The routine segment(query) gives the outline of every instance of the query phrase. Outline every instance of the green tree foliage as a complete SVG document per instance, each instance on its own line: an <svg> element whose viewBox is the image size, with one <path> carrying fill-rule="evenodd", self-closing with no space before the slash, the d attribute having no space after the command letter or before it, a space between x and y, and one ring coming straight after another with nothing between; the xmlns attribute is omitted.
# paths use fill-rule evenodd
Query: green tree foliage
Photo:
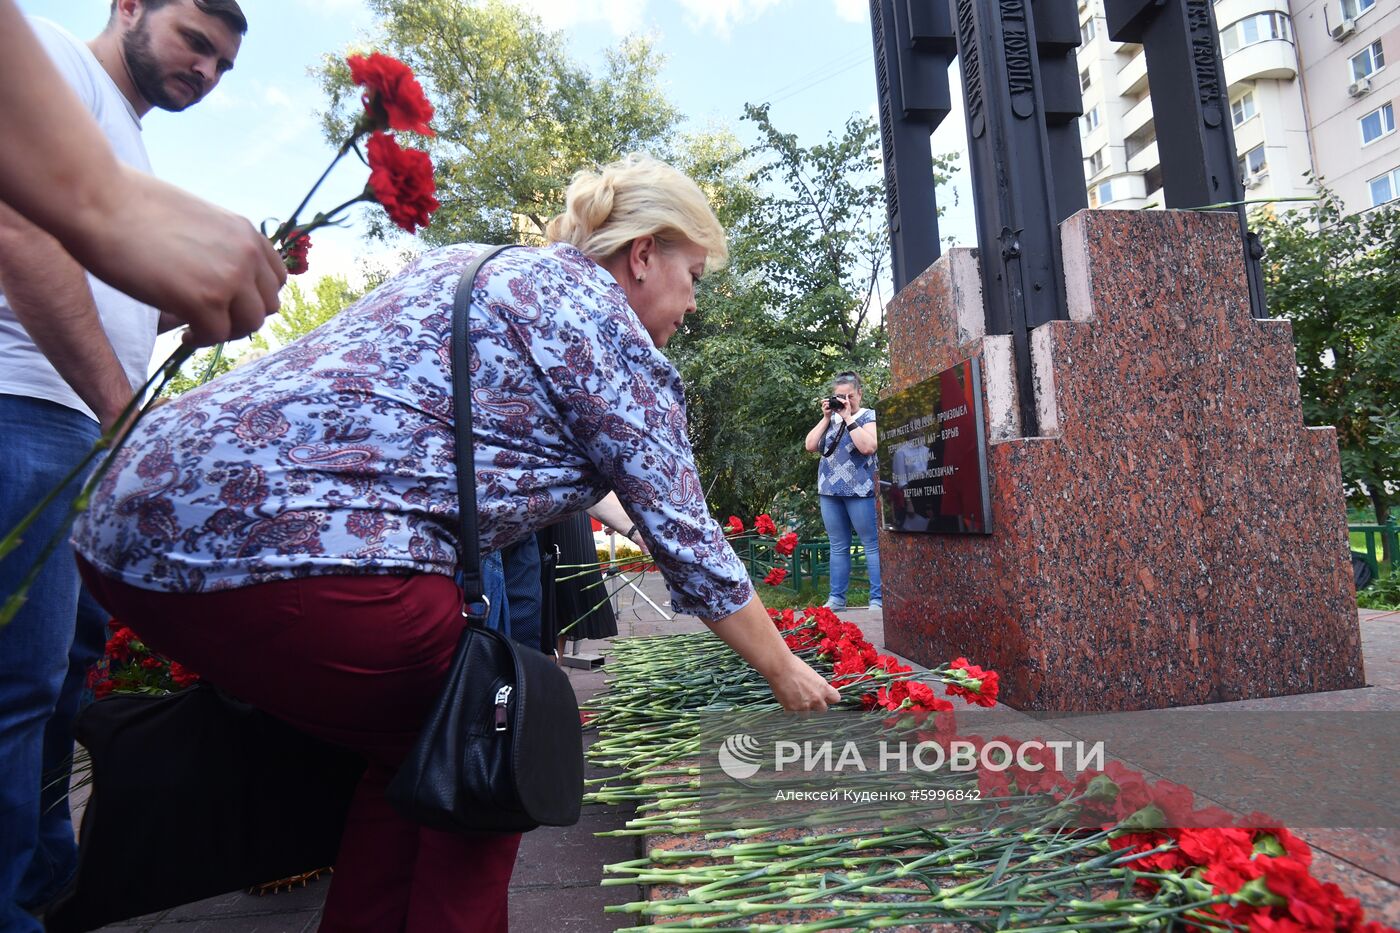
<svg viewBox="0 0 1400 933"><path fill-rule="evenodd" d="M231 370L235 363L235 359L225 352L225 345L219 344L196 353L187 360L167 385L161 394L163 398L175 397L189 391L210 380Z"/></svg>
<svg viewBox="0 0 1400 933"><path fill-rule="evenodd" d="M803 439L820 415L818 403L836 372L851 368L866 378L866 404L872 404L888 379L885 332L876 288L888 250L877 130L872 120L853 117L819 144L808 147L774 127L766 107L749 106L745 115L757 128L760 141L745 151L730 133L717 132L686 140L687 169L710 195L730 235L731 259L727 268L704 278L697 300L700 311L667 348L685 379L692 438L712 506L719 514L751 515L764 510L798 523L804 535L821 533L815 493L816 459L803 449ZM939 175L945 176L951 159L938 161Z"/></svg>
<svg viewBox="0 0 1400 933"><path fill-rule="evenodd" d="M563 208L563 193L574 171L612 161L629 152L647 150L664 158L667 140L679 116L657 87L661 59L646 39L629 38L607 51L597 75L569 58L562 34L545 30L538 18L503 0L369 0L380 21L372 47L403 60L414 69L436 109L436 138L423 141L435 162L441 208L421 237L432 246L463 241L540 243L547 220ZM360 90L352 85L342 57L327 57L320 71L331 102L325 121L328 138L341 139L358 112ZM371 213L372 233L386 230L382 216Z"/></svg>
<svg viewBox="0 0 1400 933"><path fill-rule="evenodd" d="M280 312L268 320L266 331L271 333L276 346L284 345L312 331L348 307L383 280L382 273L368 277L365 286L353 287L345 277L337 275L322 276L307 295L297 281L289 281L282 296L283 300ZM264 350L272 349L274 342L268 340L265 332L260 332L253 338L252 347Z"/></svg>
<svg viewBox="0 0 1400 933"><path fill-rule="evenodd" d="M1310 210L1259 219L1257 226L1265 245L1266 288L1270 313L1291 320L1295 339L1304 417L1308 423L1336 426L1343 474L1351 495L1369 501L1379 522L1385 522L1400 486L1400 209L1383 208L1347 215L1334 194L1326 190Z"/></svg>

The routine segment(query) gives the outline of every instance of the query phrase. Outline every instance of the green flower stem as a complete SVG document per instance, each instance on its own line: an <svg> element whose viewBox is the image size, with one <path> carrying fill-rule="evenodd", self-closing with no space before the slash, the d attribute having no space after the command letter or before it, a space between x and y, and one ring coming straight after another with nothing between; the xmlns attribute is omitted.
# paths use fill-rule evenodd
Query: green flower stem
<svg viewBox="0 0 1400 933"><path fill-rule="evenodd" d="M286 221L281 224L270 238L275 242L284 241L286 237L297 225L297 218L306 207L315 193L328 177L331 172L342 158L355 146L359 138L364 134L365 130L357 130L342 143L333 159Z"/></svg>

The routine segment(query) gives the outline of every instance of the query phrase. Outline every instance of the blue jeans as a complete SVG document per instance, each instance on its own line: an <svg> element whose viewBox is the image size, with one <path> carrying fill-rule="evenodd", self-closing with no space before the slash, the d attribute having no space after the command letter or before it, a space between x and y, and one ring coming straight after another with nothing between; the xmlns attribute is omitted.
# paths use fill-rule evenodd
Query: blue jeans
<svg viewBox="0 0 1400 933"><path fill-rule="evenodd" d="M487 625L520 643L540 650L541 632L541 586L539 553L534 536L482 557L483 588L491 603Z"/></svg>
<svg viewBox="0 0 1400 933"><path fill-rule="evenodd" d="M540 555L535 537L531 535L520 541L507 547L501 552L503 563L504 587L510 615L508 633L516 642L541 650L541 604L542 600Z"/></svg>
<svg viewBox="0 0 1400 933"><path fill-rule="evenodd" d="M484 595L490 603L486 626L509 637L511 633L507 598L505 588L502 554L499 550L481 556L481 570Z"/></svg>
<svg viewBox="0 0 1400 933"><path fill-rule="evenodd" d="M830 597L833 602L844 605L851 572L851 559L850 552L853 530L865 548L867 570L870 582L869 599L882 600L879 548L874 497L852 497L820 495L820 501L822 516L830 543L829 571L830 581Z"/></svg>
<svg viewBox="0 0 1400 933"><path fill-rule="evenodd" d="M80 584L71 548L65 540L46 561L21 611L0 633L0 828L0 929L10 933L42 929L24 908L42 906L66 885L78 865L74 834L65 798L73 744L71 728L83 691L86 669L103 649L105 615L89 597L79 606ZM0 536L8 532L82 460L99 435L99 426L90 417L53 402L0 394ZM15 592L51 536L66 525L67 511L81 484L75 481L42 513L16 550L0 561L0 600Z"/></svg>

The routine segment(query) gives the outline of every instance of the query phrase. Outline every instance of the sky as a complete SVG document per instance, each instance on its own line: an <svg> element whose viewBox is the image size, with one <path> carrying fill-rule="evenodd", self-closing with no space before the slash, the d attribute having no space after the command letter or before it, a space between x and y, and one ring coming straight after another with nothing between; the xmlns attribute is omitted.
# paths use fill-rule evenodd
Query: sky
<svg viewBox="0 0 1400 933"><path fill-rule="evenodd" d="M662 89L688 120L682 130L727 124L748 142L753 135L740 120L744 103L769 101L775 125L811 146L839 129L852 114L875 114L875 84L867 0L511 0L565 35L574 58L585 64L601 63L601 51L631 33L648 35L667 60L661 75ZM350 42L372 38L375 19L362 0L239 0L251 24L235 66L208 98L183 114L153 110L142 122L154 174L258 222L279 220L291 211L334 154L318 126L325 98L311 71L324 55L342 53ZM354 277L364 262L395 267L394 255L407 241L388 246L365 241L359 229L324 231L314 236L312 275L338 273ZM50 19L86 41L106 23L109 0L17 0L25 13ZM361 190L368 171L355 160L343 161L311 206L331 207ZM942 233L967 246L975 239L964 158L956 200L941 222ZM934 152L965 150L960 102L934 136Z"/></svg>

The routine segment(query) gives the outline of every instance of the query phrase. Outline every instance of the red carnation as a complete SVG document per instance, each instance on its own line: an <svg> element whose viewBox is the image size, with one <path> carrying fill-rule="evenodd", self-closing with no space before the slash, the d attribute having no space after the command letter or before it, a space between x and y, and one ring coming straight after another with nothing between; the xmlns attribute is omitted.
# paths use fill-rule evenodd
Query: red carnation
<svg viewBox="0 0 1400 933"><path fill-rule="evenodd" d="M191 685L200 679L199 675L191 671L178 662L172 662L170 671L173 682L179 687L183 688Z"/></svg>
<svg viewBox="0 0 1400 933"><path fill-rule="evenodd" d="M288 273L292 275L299 275L308 271L308 253L312 244L308 233L297 233L289 237L284 248L284 260Z"/></svg>
<svg viewBox="0 0 1400 933"><path fill-rule="evenodd" d="M431 214L439 208L435 193L432 162L427 154L418 150L404 149L391 137L377 132L368 141L368 159L371 169L369 188L378 202L384 207L395 224L410 233L414 233L418 227L428 226Z"/></svg>
<svg viewBox="0 0 1400 933"><path fill-rule="evenodd" d="M742 534L745 529L743 523L737 516L731 515L726 522L726 533L733 535Z"/></svg>
<svg viewBox="0 0 1400 933"><path fill-rule="evenodd" d="M754 529L757 534L767 536L776 536L776 527L770 515L765 513L757 516L754 523Z"/></svg>
<svg viewBox="0 0 1400 933"><path fill-rule="evenodd" d="M937 696L927 684L916 681L909 681L907 687L908 695L913 702L915 710L934 712L952 710L953 706L950 702Z"/></svg>
<svg viewBox="0 0 1400 933"><path fill-rule="evenodd" d="M795 532L790 532L778 538L775 546L775 550L779 555L788 556L794 552L799 538Z"/></svg>
<svg viewBox="0 0 1400 933"><path fill-rule="evenodd" d="M775 567L765 577L764 582L769 585L776 586L782 583L788 572L785 568Z"/></svg>
<svg viewBox="0 0 1400 933"><path fill-rule="evenodd" d="M133 645L137 642L137 638L133 630L125 626L115 627L115 632L106 643L105 650L107 657L113 660L123 662L130 660L133 652Z"/></svg>
<svg viewBox="0 0 1400 933"><path fill-rule="evenodd" d="M389 56L376 52L366 57L356 55L347 57L353 83L367 88L362 98L373 129L380 130L387 128L411 131L430 136L435 134L428 124L434 114L434 109L412 71L407 65Z"/></svg>
<svg viewBox="0 0 1400 933"><path fill-rule="evenodd" d="M887 673L893 675L912 672L912 668L899 662L893 657L889 655L878 655L874 666L878 667Z"/></svg>
<svg viewBox="0 0 1400 933"><path fill-rule="evenodd" d="M969 703L989 707L995 706L997 695L999 691L999 675L993 671L985 671L978 666L970 664L965 657L959 657L950 663L949 672L961 671L960 682L948 684L946 688L946 694L961 696Z"/></svg>

